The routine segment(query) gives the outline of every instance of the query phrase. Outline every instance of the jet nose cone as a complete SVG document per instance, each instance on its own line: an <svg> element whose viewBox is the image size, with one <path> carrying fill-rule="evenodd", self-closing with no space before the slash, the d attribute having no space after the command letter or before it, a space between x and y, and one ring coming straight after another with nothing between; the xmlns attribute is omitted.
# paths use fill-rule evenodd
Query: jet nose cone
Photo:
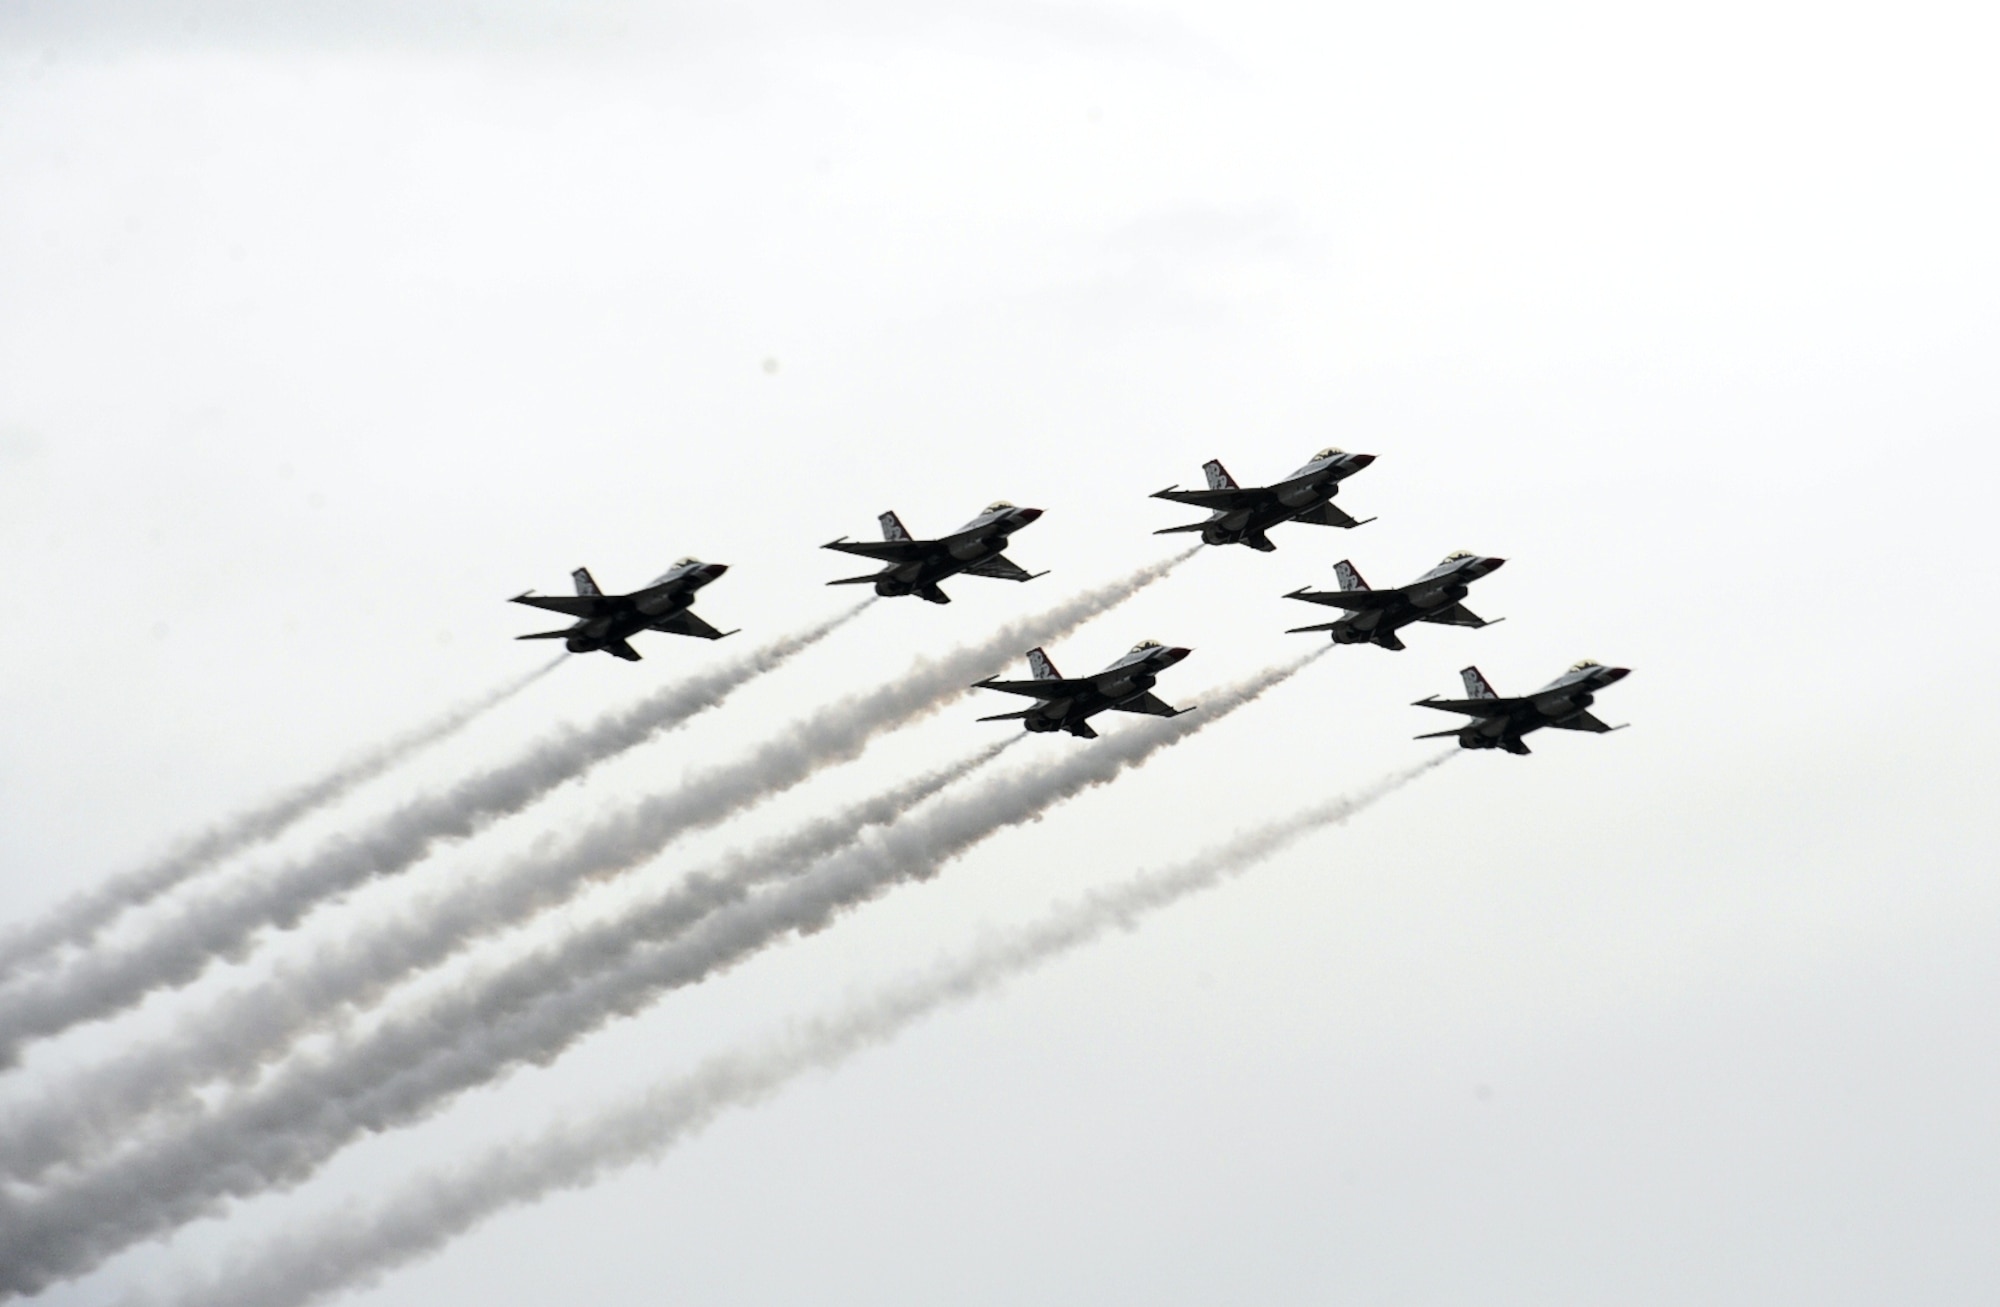
<svg viewBox="0 0 2000 1307"><path fill-rule="evenodd" d="M1353 453L1346 456L1349 466L1357 470L1367 467L1377 459L1375 455L1363 453Z"/></svg>
<svg viewBox="0 0 2000 1307"><path fill-rule="evenodd" d="M1177 663L1185 658L1193 651L1189 648L1176 646L1164 649L1163 656L1167 664Z"/></svg>
<svg viewBox="0 0 2000 1307"><path fill-rule="evenodd" d="M726 573L729 569L727 565L716 563L703 564L702 573L705 578L712 580Z"/></svg>
<svg viewBox="0 0 2000 1307"><path fill-rule="evenodd" d="M1607 684L1621 680L1630 674L1631 669L1623 667L1611 667L1604 670L1604 679Z"/></svg>
<svg viewBox="0 0 2000 1307"><path fill-rule="evenodd" d="M1489 573L1502 567L1507 562L1506 558L1489 556L1482 559L1481 573Z"/></svg>
<svg viewBox="0 0 2000 1307"><path fill-rule="evenodd" d="M1043 516L1043 510L1036 508L1024 508L1016 509L1016 517L1024 524L1031 523Z"/></svg>

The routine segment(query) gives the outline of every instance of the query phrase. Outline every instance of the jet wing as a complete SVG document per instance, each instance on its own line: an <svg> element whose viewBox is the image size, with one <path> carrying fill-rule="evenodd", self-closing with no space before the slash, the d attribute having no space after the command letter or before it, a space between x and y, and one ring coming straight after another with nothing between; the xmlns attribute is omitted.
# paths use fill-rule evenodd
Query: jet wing
<svg viewBox="0 0 2000 1307"><path fill-rule="evenodd" d="M1403 597L1400 590L1357 590L1319 591L1303 588L1283 596L1302 601L1356 611L1389 607Z"/></svg>
<svg viewBox="0 0 2000 1307"><path fill-rule="evenodd" d="M1329 501L1297 515L1293 520L1303 523L1345 528L1352 528L1374 519L1356 520Z"/></svg>
<svg viewBox="0 0 2000 1307"><path fill-rule="evenodd" d="M1588 711L1583 711L1569 717L1547 723L1553 727L1562 729L1584 731L1595 733L1607 733L1621 728L1607 725Z"/></svg>
<svg viewBox="0 0 2000 1307"><path fill-rule="evenodd" d="M1053 700L1074 697L1094 690L1094 682L1088 679L1050 678L1013 681L987 680L975 683L975 687L1028 696L1040 700Z"/></svg>
<svg viewBox="0 0 2000 1307"><path fill-rule="evenodd" d="M1046 574L1046 572L1028 573L1003 555L995 555L963 569L965 575L1024 582Z"/></svg>
<svg viewBox="0 0 2000 1307"><path fill-rule="evenodd" d="M652 624L652 630L712 640L721 638L730 633L720 632L691 611L685 609L667 618Z"/></svg>
<svg viewBox="0 0 2000 1307"><path fill-rule="evenodd" d="M1427 622L1477 628L1496 623L1505 619L1482 619L1465 607L1461 602L1435 612L1426 614L1420 619Z"/></svg>
<svg viewBox="0 0 2000 1307"><path fill-rule="evenodd" d="M1504 717L1527 705L1529 701L1521 698L1463 699L1455 700L1432 698L1416 701L1415 706L1423 706L1479 718Z"/></svg>
<svg viewBox="0 0 2000 1307"><path fill-rule="evenodd" d="M918 560L928 555L932 543L906 540L873 542L848 540L844 538L824 544L824 548L886 562L897 563Z"/></svg>
<svg viewBox="0 0 2000 1307"><path fill-rule="evenodd" d="M1174 708L1149 692L1136 698L1114 705L1116 711L1146 714L1167 717L1175 717L1188 710Z"/></svg>
<svg viewBox="0 0 2000 1307"><path fill-rule="evenodd" d="M1150 497L1222 511L1259 504L1270 496L1263 488L1234 488L1186 490L1171 487L1155 493Z"/></svg>
<svg viewBox="0 0 2000 1307"><path fill-rule="evenodd" d="M512 602L556 612L579 618L588 618L596 615L610 605L604 596L541 596L524 593L513 598Z"/></svg>

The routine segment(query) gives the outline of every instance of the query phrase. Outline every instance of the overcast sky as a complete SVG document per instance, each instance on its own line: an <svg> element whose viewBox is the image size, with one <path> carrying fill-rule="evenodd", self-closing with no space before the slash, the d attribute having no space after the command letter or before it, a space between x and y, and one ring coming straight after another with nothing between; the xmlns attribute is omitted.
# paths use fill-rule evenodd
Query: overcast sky
<svg viewBox="0 0 2000 1307"><path fill-rule="evenodd" d="M527 745L851 603L822 582L862 570L815 547L895 509L917 535L941 533L1000 496L1047 511L1009 550L1037 582L955 581L949 607L890 600L712 713L174 995L40 1046L0 1081L0 1109L167 1027L311 940L333 938L785 729L810 707L1180 547L1148 534L1191 513L1145 497L1219 456L1245 484L1277 478L1329 443L1378 455L1340 494L1363 528L1281 527L1274 555L1218 549L1050 648L1065 672L1091 671L1145 636L1195 648L1160 686L1177 703L1312 646L1284 628L1326 616L1279 598L1350 558L1374 585L1401 584L1459 547L1509 559L1472 597L1494 629L1420 628L1404 653L1341 647L1227 721L875 905L339 1157L314 1179L120 1256L46 1301L95 1304L221 1267L263 1239L607 1104L965 950L1009 923L1423 759L1441 720L1410 706L1475 661L1506 695L1590 656L1636 669L1599 704L1624 733L1535 735L1532 758L1471 754L1246 877L786 1089L653 1162L505 1215L348 1300L373 1304L746 1303L1966 1304L2000 1297L2000 950L1996 566L1987 531L2000 464L1999 21L1976 4L1384 5L1224 4L58 3L0 6L0 545L12 615L0 651L0 917L16 923L549 657L511 636L555 624L502 601L584 565L622 591L690 553L732 565L697 606L734 641L640 637L640 664L589 655L222 874L246 877ZM650 865L649 882L999 737L968 699ZM1089 742L1035 737L1010 762L1043 767ZM500 957L569 928L548 920L492 947Z"/></svg>

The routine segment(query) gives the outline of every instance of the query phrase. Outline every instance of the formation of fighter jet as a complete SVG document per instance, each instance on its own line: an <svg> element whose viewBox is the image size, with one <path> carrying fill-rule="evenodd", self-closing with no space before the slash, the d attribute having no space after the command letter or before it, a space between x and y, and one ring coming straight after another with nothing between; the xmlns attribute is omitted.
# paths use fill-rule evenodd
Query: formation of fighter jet
<svg viewBox="0 0 2000 1307"><path fill-rule="evenodd" d="M1290 629L1290 633L1328 631L1336 644L1372 643L1397 652L1406 648L1395 632L1418 621L1477 628L1497 623L1479 617L1463 605L1470 584L1504 565L1505 559L1455 551L1412 583L1383 591L1371 589L1348 559L1334 565L1340 587L1338 591L1297 590L1284 597L1347 610L1342 616L1331 622Z"/></svg>
<svg viewBox="0 0 2000 1307"><path fill-rule="evenodd" d="M1016 506L1001 499L987 506L979 515L950 534L934 540L914 540L893 511L880 514L883 542L858 542L842 537L822 547L881 561L887 564L880 572L832 581L829 585L873 584L877 594L886 597L914 594L937 605L951 602L937 583L959 573L1022 582L1047 573L1028 573L1003 555L1012 534L1040 518L1043 510Z"/></svg>
<svg viewBox="0 0 2000 1307"><path fill-rule="evenodd" d="M1191 708L1173 708L1150 692L1160 672L1182 660L1191 652L1188 648L1167 646L1145 639L1100 671L1083 678L1063 678L1041 647L1027 652L1032 679L1012 682L989 678L976 683L974 687L1033 697L1037 703L1025 710L985 717L980 721L1021 720L1029 732L1065 731L1080 738L1097 738L1087 719L1108 710L1173 718Z"/></svg>
<svg viewBox="0 0 2000 1307"><path fill-rule="evenodd" d="M1599 733L1615 730L1589 712L1597 692L1629 675L1629 668L1611 667L1586 659L1526 697L1499 698L1475 665L1461 671L1467 699L1451 700L1430 697L1417 701L1417 705L1465 715L1473 719L1464 726L1415 737L1420 739L1456 736L1463 749L1499 748L1524 756L1530 751L1521 737L1544 727Z"/></svg>
<svg viewBox="0 0 2000 1307"><path fill-rule="evenodd" d="M1317 452L1309 462L1272 486L1246 488L1238 486L1219 460L1204 464L1208 490L1182 490L1176 486L1154 493L1153 497L1210 509L1212 515L1203 522L1161 529L1154 534L1199 532L1205 545L1245 544L1265 553L1275 549L1265 532L1282 522L1295 521L1349 529L1374 519L1355 520L1332 503L1341 481L1373 463L1374 455L1349 453L1330 447Z"/></svg>
<svg viewBox="0 0 2000 1307"><path fill-rule="evenodd" d="M822 547L875 560L882 570L827 582L831 585L871 585L879 596L916 595L936 605L951 602L938 583L959 574L1023 582L1047 574L1026 572L1004 555L1013 535L1043 513L1001 500L945 537L915 540L893 511L880 514L882 542L836 539ZM1375 457L1328 447L1284 479L1265 487L1239 487L1219 461L1206 462L1207 490L1167 488L1152 497L1209 509L1203 522L1161 529L1154 534L1199 533L1205 545L1243 544L1265 553L1274 549L1267 532L1288 520L1347 528L1363 524L1333 505L1341 482L1371 464ZM1333 621L1292 628L1292 633L1327 631L1335 644L1373 644L1397 652L1407 648L1397 632L1418 622L1476 628L1494 624L1464 606L1470 585L1501 567L1507 560L1460 551L1404 586L1375 591L1346 558L1335 565L1339 590L1300 588L1284 597L1343 610ZM523 640L562 639L571 652L605 651L629 661L640 659L628 639L646 629L716 640L724 635L690 611L695 593L728 569L687 557L645 588L627 595L605 596L584 568L574 571L576 597L543 597L527 591L512 601L578 618L569 628L520 636ZM1033 706L979 721L1020 720L1026 730L1097 738L1089 719L1108 710L1173 718L1182 712L1151 693L1158 675L1191 651L1148 640L1087 678L1064 678L1041 648L1028 651L1031 680L982 679L975 687L1028 696ZM1530 753L1522 737L1544 727L1599 733L1614 730L1589 712L1596 694L1630 672L1585 660L1527 697L1499 698L1475 666L1462 669L1466 699L1425 698L1417 705L1466 716L1467 724L1418 739L1455 737L1463 748Z"/></svg>
<svg viewBox="0 0 2000 1307"><path fill-rule="evenodd" d="M511 601L579 618L572 627L520 636L521 640L562 639L572 654L601 650L634 662L641 656L628 642L631 636L647 629L713 640L735 632L719 632L689 609L697 591L725 573L728 566L688 557L677 561L670 570L642 589L623 595L605 595L585 567L574 570L575 597L539 596L528 590Z"/></svg>

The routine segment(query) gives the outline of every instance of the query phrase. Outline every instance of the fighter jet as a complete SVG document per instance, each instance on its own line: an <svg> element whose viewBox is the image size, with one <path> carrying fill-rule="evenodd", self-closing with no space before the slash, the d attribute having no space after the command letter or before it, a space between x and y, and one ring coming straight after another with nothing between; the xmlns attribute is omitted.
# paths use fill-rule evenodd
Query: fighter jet
<svg viewBox="0 0 2000 1307"><path fill-rule="evenodd" d="M914 594L937 605L951 602L937 583L959 573L1022 582L1047 574L1026 572L1003 555L1012 534L1041 517L1041 509L1019 507L1002 499L987 506L979 515L950 534L935 540L914 540L893 511L879 515L883 542L855 542L844 536L822 547L888 563L881 572L831 581L829 585L873 584L877 594L886 597Z"/></svg>
<svg viewBox="0 0 2000 1307"><path fill-rule="evenodd" d="M1569 671L1526 697L1500 698L1476 667L1467 667L1460 672L1468 698L1460 700L1439 699L1434 696L1418 701L1416 705L1467 715L1474 719L1463 727L1417 736L1421 739L1456 736L1464 749L1500 748L1523 756L1530 752L1521 737L1544 726L1600 733L1623 728L1608 726L1589 712L1596 692L1628 676L1629 668L1607 667L1588 659L1576 663Z"/></svg>
<svg viewBox="0 0 2000 1307"><path fill-rule="evenodd" d="M1240 488L1218 460L1204 464L1208 490L1184 490L1172 486L1151 496L1213 510L1204 522L1161 529L1154 534L1200 532L1205 545L1242 544L1267 553L1275 548L1265 533L1272 527L1289 520L1350 529L1374 518L1357 521L1331 503L1341 481L1373 463L1374 455L1346 453L1332 446L1316 453L1308 463L1272 486Z"/></svg>
<svg viewBox="0 0 2000 1307"><path fill-rule="evenodd" d="M720 632L689 610L697 591L725 573L728 566L687 557L676 562L671 569L644 588L628 594L607 596L600 590L587 568L574 570L575 597L536 596L531 590L513 598L512 602L562 613L581 619L569 628L521 636L517 639L563 639L572 654L600 650L634 662L641 658L628 642L630 636L647 629L713 640L736 632Z"/></svg>
<svg viewBox="0 0 2000 1307"><path fill-rule="evenodd" d="M1021 720L1030 733L1063 730L1086 740L1098 736L1086 719L1107 710L1172 717L1192 708L1174 709L1150 692L1159 673L1188 656L1189 648L1168 646L1146 639L1099 672L1084 678L1063 678L1041 648L1031 649L1026 656L1034 679L1015 681L988 679L975 683L975 687L1028 696L1038 700L1030 709L978 719L982 721Z"/></svg>
<svg viewBox="0 0 2000 1307"><path fill-rule="evenodd" d="M1295 590L1284 597L1349 610L1332 622L1289 629L1291 633L1329 631L1335 644L1372 643L1397 652L1406 647L1396 633L1400 628L1420 621L1478 628L1490 624L1462 605L1470 583L1500 568L1506 559L1455 552L1410 584L1386 590L1371 590L1348 559L1334 565L1341 588L1337 591Z"/></svg>

